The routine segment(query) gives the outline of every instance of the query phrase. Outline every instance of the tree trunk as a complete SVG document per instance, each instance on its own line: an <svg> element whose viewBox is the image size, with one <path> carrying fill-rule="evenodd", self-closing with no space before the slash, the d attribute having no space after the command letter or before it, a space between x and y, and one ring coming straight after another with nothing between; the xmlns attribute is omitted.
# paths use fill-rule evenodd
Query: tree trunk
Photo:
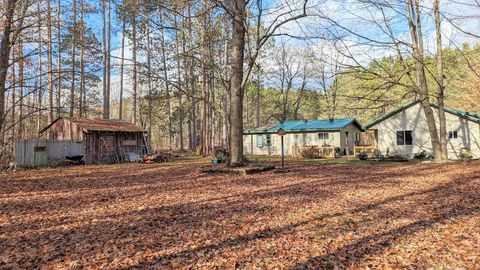
<svg viewBox="0 0 480 270"><path fill-rule="evenodd" d="M79 99L79 114L80 118L85 117L85 99L84 101L85 93L85 80L84 53L84 29L85 25L84 18L84 0L80 0L81 15L80 42L80 78Z"/></svg>
<svg viewBox="0 0 480 270"><path fill-rule="evenodd" d="M16 111L17 85L17 80L15 68L15 60L16 62L15 55L15 48L12 53L12 74L11 87L10 85L12 96L12 123L10 129L13 131L11 132L12 136L11 140L15 142L15 138L16 134L15 129L17 121L16 119L17 115Z"/></svg>
<svg viewBox="0 0 480 270"><path fill-rule="evenodd" d="M207 142L208 138L207 133L207 73L206 69L207 53L207 22L206 24L208 13L208 8L205 1L201 1L204 9L203 12L202 35L201 41L202 53L201 74L202 78L201 95L201 114L200 118L201 123L200 138L201 148L201 152L205 157L207 154Z"/></svg>
<svg viewBox="0 0 480 270"><path fill-rule="evenodd" d="M430 104L427 80L425 71L424 56L423 37L421 25L420 8L419 0L406 0L407 16L412 40L412 44L415 61L415 67L417 72L418 82L418 90L422 107L424 110L430 135L435 160L441 160L441 150L434 114Z"/></svg>
<svg viewBox="0 0 480 270"><path fill-rule="evenodd" d="M215 127L216 112L215 103L215 88L214 81L215 83L213 71L210 67L209 70L209 84L208 86L210 97L208 104L209 104L209 139L207 153L210 154L214 148L215 144L215 136L216 132ZM210 63L213 63L213 57L214 53L210 48L210 54L212 58L211 60L210 58Z"/></svg>
<svg viewBox="0 0 480 270"><path fill-rule="evenodd" d="M182 54L183 60L182 58L184 69L184 84L187 104L191 104L192 98L189 93L190 85L190 61L189 54L187 51L187 40L186 29L188 29L187 24L188 26L188 20L185 18L188 18L190 14L189 13L185 14L182 14ZM187 110L188 114L187 124L188 142L188 149L192 149L193 142L192 135L192 127L191 114L191 110ZM188 7L185 11L189 11Z"/></svg>
<svg viewBox="0 0 480 270"><path fill-rule="evenodd" d="M232 61L231 66L232 70L231 85L232 96L231 97L231 134L230 132L231 147L230 166L239 166L243 165L243 106L244 88L242 83L243 81L243 68L244 58L245 38L246 28L245 30L246 10L246 5L245 0L233 0L233 7L232 46Z"/></svg>
<svg viewBox="0 0 480 270"><path fill-rule="evenodd" d="M196 119L197 115L197 108L196 99L197 97L195 89L196 89L194 73L195 59L192 50L193 35L192 24L191 4L190 0L187 8L188 18L187 16L189 38L190 44L189 43L188 58L190 59L189 64L189 74L191 105L190 119L191 133L191 142L190 149L195 150L198 144L197 137L197 123Z"/></svg>
<svg viewBox="0 0 480 270"><path fill-rule="evenodd" d="M137 14L133 13L132 24L132 47L133 69L133 80L132 84L133 92L132 96L133 100L133 123L136 124L137 122L137 57L137 53L136 24L136 15Z"/></svg>
<svg viewBox="0 0 480 270"><path fill-rule="evenodd" d="M70 111L69 115L72 119L74 117L75 95L75 70L76 64L75 66L76 50L76 4L77 0L73 0L73 31L72 36L73 38L72 43L71 60L72 64L71 75L71 79L70 100Z"/></svg>
<svg viewBox="0 0 480 270"><path fill-rule="evenodd" d="M121 54L120 75L120 83L119 104L119 119L122 120L123 118L123 102L124 82L124 65L125 49L125 45L126 25L126 20L124 7L123 4L124 4L122 1L122 33L121 50Z"/></svg>
<svg viewBox="0 0 480 270"><path fill-rule="evenodd" d="M224 20L224 33L223 56L223 79L224 83L223 92L222 102L223 106L223 135L222 142L223 146L228 149L230 148L229 139L228 141L229 135L229 125L230 123L228 109L228 100L230 100L229 95L230 89L228 81L228 68L229 34L228 19L228 15L225 15Z"/></svg>
<svg viewBox="0 0 480 270"><path fill-rule="evenodd" d="M151 68L151 51L150 22L148 18L147 20L147 68L148 94L148 116L147 114L148 120L148 141L150 146L151 146L152 136L152 99L152 89Z"/></svg>
<svg viewBox="0 0 480 270"><path fill-rule="evenodd" d="M256 115L255 126L258 127L260 126L260 106L261 88L261 69L259 65L258 64L257 75L257 88L255 104L256 106Z"/></svg>
<svg viewBox="0 0 480 270"><path fill-rule="evenodd" d="M54 119L54 94L53 90L54 86L53 71L53 66L52 61L53 63L52 40L52 33L51 26L52 22L51 17L51 5L50 1L47 1L47 69L48 91L49 100L48 109L48 123L51 123Z"/></svg>
<svg viewBox="0 0 480 270"><path fill-rule="evenodd" d="M176 43L177 63L177 76L178 94L177 99L178 97L179 123L179 148L182 152L184 149L184 144L183 139L184 141L183 126L183 117L184 111L183 113L182 94L182 89L181 72L182 68L180 58L181 53L180 50L180 42L179 33L177 29L175 39ZM178 29L178 24L177 17L175 14L174 21L174 27ZM182 36L184 40L184 38L183 31L182 32Z"/></svg>
<svg viewBox="0 0 480 270"><path fill-rule="evenodd" d="M11 102L11 117L12 123L10 129L11 127L11 132L12 136L11 137L11 141L14 142L16 137L16 122L17 124L16 117L16 82L17 84L15 65L16 67L15 60L16 62L15 55L15 49L13 49L12 58L12 72L11 85L12 83L11 90L11 97L12 95Z"/></svg>
<svg viewBox="0 0 480 270"><path fill-rule="evenodd" d="M107 51L106 49L107 56L107 60L106 64L107 70L107 78L105 103L105 107L104 118L109 120L110 116L110 103L111 81L111 0L108 0L108 5L107 10L108 8L107 27L108 25L107 34Z"/></svg>
<svg viewBox="0 0 480 270"><path fill-rule="evenodd" d="M107 96L108 98L107 89L107 47L106 26L106 9L105 0L102 0L102 52L103 74L102 80L103 106L103 119L107 119L109 118L108 113L108 103Z"/></svg>
<svg viewBox="0 0 480 270"><path fill-rule="evenodd" d="M57 5L57 45L58 49L57 56L57 94L56 98L57 112L57 117L61 117L61 100L62 90L61 92L62 84L61 86L62 78L62 72L61 65L62 67L61 56L61 4L61 0L58 0Z"/></svg>
<svg viewBox="0 0 480 270"><path fill-rule="evenodd" d="M437 74L438 96L437 98L438 104L439 126L441 154L441 160L447 160L448 158L447 138L446 123L445 109L444 102L444 89L443 76L444 78L443 69L443 52L441 28L441 19L440 15L439 4L440 0L434 0L434 13L436 28L436 43L437 49L436 62Z"/></svg>
<svg viewBox="0 0 480 270"><path fill-rule="evenodd" d="M166 55L165 42L164 33L164 29L162 24L161 30L161 46L162 60L165 86L166 94L166 99L168 122L168 131L169 145L169 149L171 149L172 145L172 115L171 110L170 89L170 85L168 79L167 64ZM159 13L159 17L161 21L163 25L163 22L162 12L160 9Z"/></svg>
<svg viewBox="0 0 480 270"><path fill-rule="evenodd" d="M5 103L6 83L7 75L10 63L9 63L11 47L12 47L11 40L12 27L14 15L15 10L17 1L15 0L9 0L6 4L6 11L1 42L0 46L0 132L6 132L5 119L6 121L5 112Z"/></svg>
<svg viewBox="0 0 480 270"><path fill-rule="evenodd" d="M17 40L18 40L18 68L19 66L18 75L19 97L19 115L18 136L23 139L24 133L24 117L23 113L24 107L23 109L24 99L24 64L23 43L23 38L22 33L20 33Z"/></svg>
<svg viewBox="0 0 480 270"><path fill-rule="evenodd" d="M41 4L41 0L37 0L37 9L38 15L37 13L38 19L37 23L38 31L38 75L39 73L37 80L38 84L37 91L38 91L37 96L38 101L37 106L37 124L36 129L38 133L41 129L42 121L41 122L42 114L42 87L43 89L42 83L43 85L42 78L42 64L43 66L42 59L42 55L43 51L42 46L43 46L42 29L42 22L41 24L42 19Z"/></svg>

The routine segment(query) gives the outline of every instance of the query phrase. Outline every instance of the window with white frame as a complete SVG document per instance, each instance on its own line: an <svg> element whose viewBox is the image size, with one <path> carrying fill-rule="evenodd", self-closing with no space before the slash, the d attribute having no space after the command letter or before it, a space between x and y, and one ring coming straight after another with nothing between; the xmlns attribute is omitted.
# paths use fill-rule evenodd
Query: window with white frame
<svg viewBox="0 0 480 270"><path fill-rule="evenodd" d="M413 140L412 131L410 130L404 130L402 131L397 131L396 134L397 141L397 145L413 145Z"/></svg>
<svg viewBox="0 0 480 270"><path fill-rule="evenodd" d="M451 139L457 139L458 137L458 133L455 129L455 131L448 131L448 138Z"/></svg>
<svg viewBox="0 0 480 270"><path fill-rule="evenodd" d="M329 133L318 133L318 139L321 140L329 140Z"/></svg>

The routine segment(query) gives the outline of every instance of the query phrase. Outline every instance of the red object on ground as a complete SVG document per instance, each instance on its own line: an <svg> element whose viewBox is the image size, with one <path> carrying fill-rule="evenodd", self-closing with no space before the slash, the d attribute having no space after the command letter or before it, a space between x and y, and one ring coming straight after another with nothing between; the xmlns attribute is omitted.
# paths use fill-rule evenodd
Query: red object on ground
<svg viewBox="0 0 480 270"><path fill-rule="evenodd" d="M141 162L144 163L152 163L157 162L155 163L167 162L172 156L172 154L170 153L156 153L154 154L146 156L148 157L143 158Z"/></svg>

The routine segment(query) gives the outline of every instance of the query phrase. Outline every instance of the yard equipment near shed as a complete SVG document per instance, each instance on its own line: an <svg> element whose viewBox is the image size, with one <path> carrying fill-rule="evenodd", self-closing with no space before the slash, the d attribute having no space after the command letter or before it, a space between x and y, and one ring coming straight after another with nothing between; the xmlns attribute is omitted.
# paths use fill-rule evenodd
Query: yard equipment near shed
<svg viewBox="0 0 480 270"><path fill-rule="evenodd" d="M85 161L83 159L84 155L76 155L72 156L65 156L64 164L67 165L85 165Z"/></svg>
<svg viewBox="0 0 480 270"><path fill-rule="evenodd" d="M153 153L155 154L148 155L141 160L142 163L158 163L167 162L172 158L172 154L170 153Z"/></svg>
<svg viewBox="0 0 480 270"><path fill-rule="evenodd" d="M8 163L0 163L0 172L8 172L15 171L17 168L17 163L15 162L9 162L11 163L6 164Z"/></svg>

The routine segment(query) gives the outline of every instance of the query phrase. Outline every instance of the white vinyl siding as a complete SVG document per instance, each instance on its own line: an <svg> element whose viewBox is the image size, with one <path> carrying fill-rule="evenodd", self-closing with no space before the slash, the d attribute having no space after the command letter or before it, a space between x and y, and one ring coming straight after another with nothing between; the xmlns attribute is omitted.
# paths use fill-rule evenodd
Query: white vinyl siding
<svg viewBox="0 0 480 270"><path fill-rule="evenodd" d="M377 137L379 150L384 154L401 154L413 158L414 154L423 151L423 150L433 154L429 130L425 115L423 109L420 104L416 104L371 127L370 130L377 130ZM452 135L454 137L453 131L457 131L457 138L448 139L448 154L450 159L457 159L461 158L461 152L469 148L475 158L480 158L480 124L474 122L446 112L447 131L452 131ZM396 131L412 130L412 145L397 145L397 137ZM437 123L438 128L438 110L432 107Z"/></svg>
<svg viewBox="0 0 480 270"><path fill-rule="evenodd" d="M287 133L284 137L285 155L291 155L293 146L323 146L327 145L331 146L338 147L343 151L345 147L345 142L344 133L346 129L350 131L349 149L353 151L353 146L355 139L355 134L361 132L355 124L351 124L343 130L337 131L326 131L302 133ZM271 144L267 145L267 139L266 134L255 134L251 135L244 135L244 155L281 155L281 140L279 134L270 134L270 140ZM260 148L258 141L263 141Z"/></svg>

